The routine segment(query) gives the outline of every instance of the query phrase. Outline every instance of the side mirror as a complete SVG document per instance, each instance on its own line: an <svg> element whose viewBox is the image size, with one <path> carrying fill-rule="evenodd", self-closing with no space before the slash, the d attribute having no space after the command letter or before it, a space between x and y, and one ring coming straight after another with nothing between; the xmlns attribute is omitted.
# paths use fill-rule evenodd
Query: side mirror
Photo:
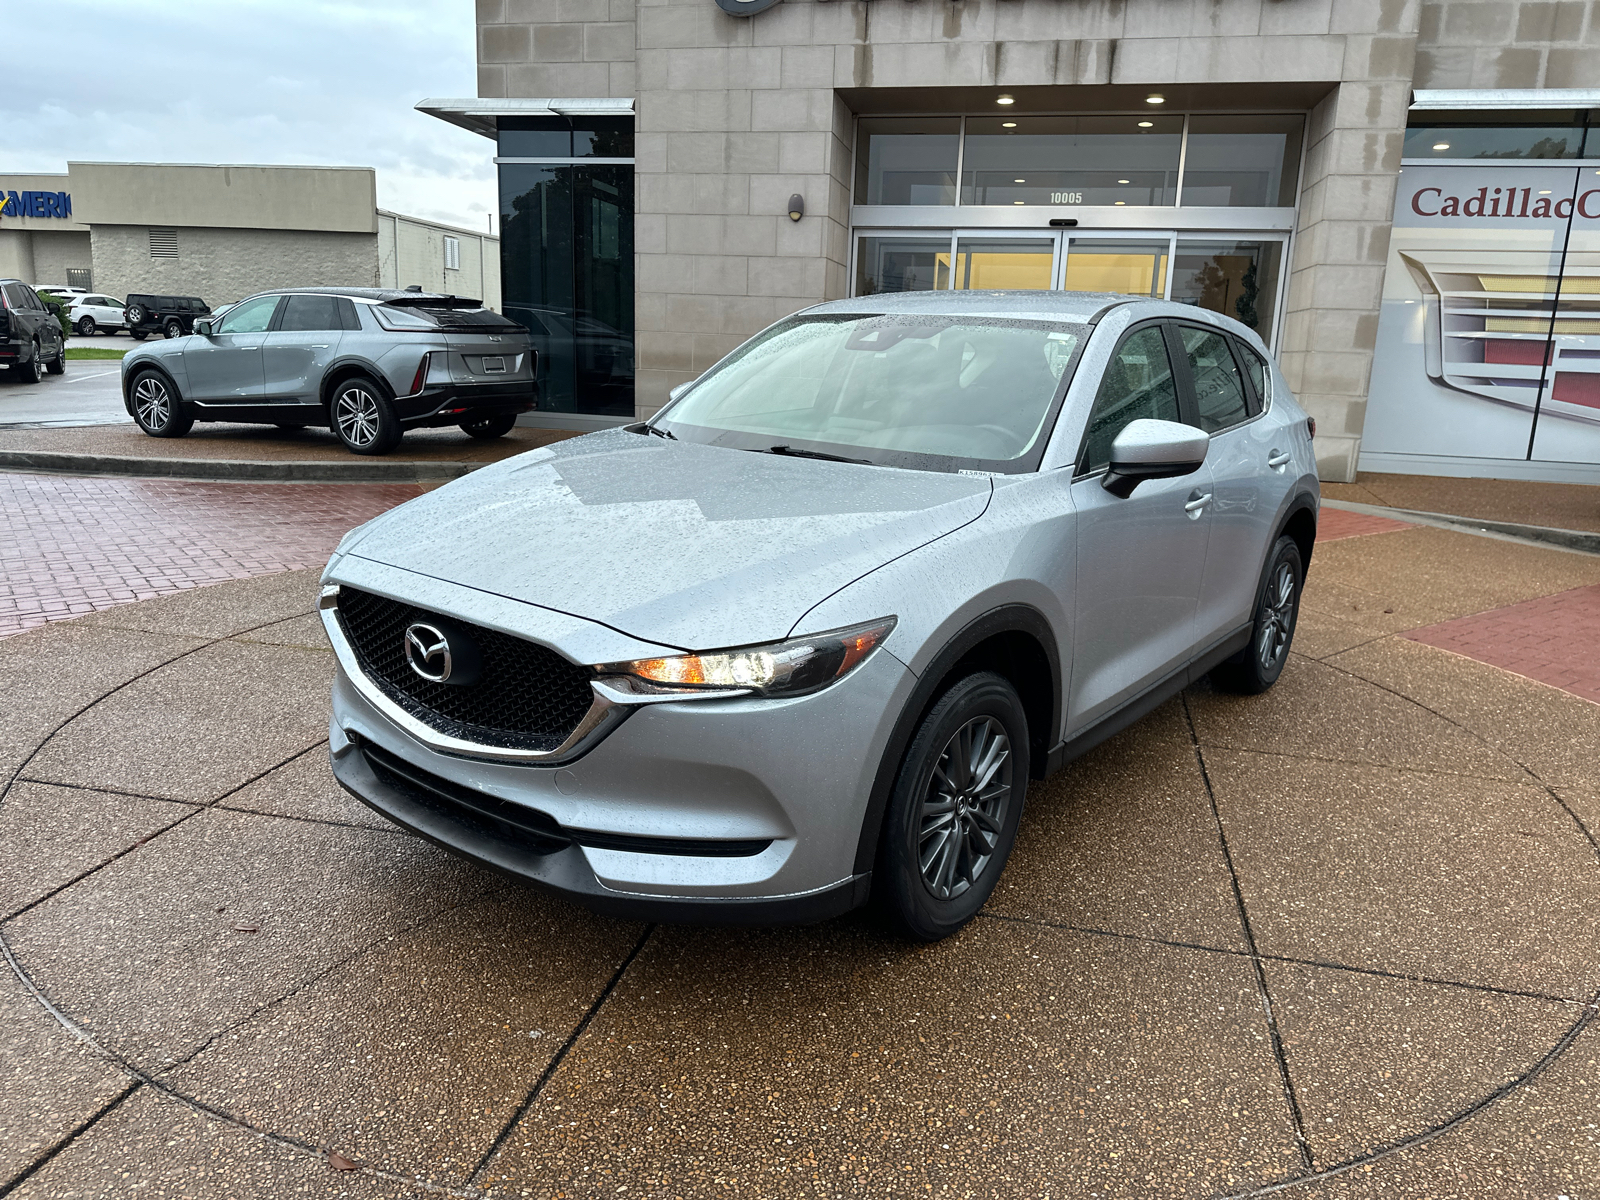
<svg viewBox="0 0 1600 1200"><path fill-rule="evenodd" d="M198 319L193 322L193 331L196 335L209 338L213 333L213 322L209 319Z"/></svg>
<svg viewBox="0 0 1600 1200"><path fill-rule="evenodd" d="M1164 420L1138 419L1125 426L1112 443L1109 469L1102 481L1104 488L1120 498L1128 498L1143 480L1178 477L1193 473L1203 465L1209 444L1209 435L1189 425Z"/></svg>

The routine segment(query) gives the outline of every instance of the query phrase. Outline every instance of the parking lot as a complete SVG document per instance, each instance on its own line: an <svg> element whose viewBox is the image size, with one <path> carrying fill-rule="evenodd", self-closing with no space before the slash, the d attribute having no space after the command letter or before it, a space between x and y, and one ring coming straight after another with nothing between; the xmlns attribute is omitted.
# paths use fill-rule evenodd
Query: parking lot
<svg viewBox="0 0 1600 1200"><path fill-rule="evenodd" d="M955 939L921 948L889 940L863 915L804 929L728 930L622 924L525 890L402 834L337 790L325 766L329 654L311 609L316 571L286 571L119 606L0 640L13 716L1 732L0 927L10 964L0 988L0 1187L25 1198L110 1195L1187 1196L1587 1195L1600 1174L1595 1016L1600 930L1600 708L1576 693L1600 679L1592 650L1572 649L1564 686L1532 680L1575 617L1600 611L1600 559L1327 511L1292 662L1274 691L1248 700L1196 687L1031 792L1017 851L987 911ZM1497 666L1473 657L1486 625L1504 650Z"/></svg>

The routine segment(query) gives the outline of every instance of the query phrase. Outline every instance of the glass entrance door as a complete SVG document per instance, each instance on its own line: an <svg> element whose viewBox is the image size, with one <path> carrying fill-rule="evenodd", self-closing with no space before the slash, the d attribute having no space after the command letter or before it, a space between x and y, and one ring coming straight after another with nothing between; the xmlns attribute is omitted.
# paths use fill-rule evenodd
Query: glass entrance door
<svg viewBox="0 0 1600 1200"><path fill-rule="evenodd" d="M952 290L1051 290L1055 284L1060 235L1026 236L997 236L993 232L984 234L961 234L956 238Z"/></svg>
<svg viewBox="0 0 1600 1200"><path fill-rule="evenodd" d="M1175 235L1169 232L1133 234L1070 234L1058 286L1063 290L1118 293L1160 299L1169 298L1170 266Z"/></svg>

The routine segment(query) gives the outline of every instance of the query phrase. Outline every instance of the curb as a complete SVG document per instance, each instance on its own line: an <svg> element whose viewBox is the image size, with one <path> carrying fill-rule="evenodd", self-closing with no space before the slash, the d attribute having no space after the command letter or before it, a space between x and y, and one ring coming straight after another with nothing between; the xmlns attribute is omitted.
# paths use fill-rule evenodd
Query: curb
<svg viewBox="0 0 1600 1200"><path fill-rule="evenodd" d="M0 469L78 475L189 479L207 481L310 482L339 483L404 483L441 482L461 477L487 463L400 461L396 462L370 461L332 462L237 460L202 460L83 454L48 451L0 451Z"/></svg>
<svg viewBox="0 0 1600 1200"><path fill-rule="evenodd" d="M1329 499L1322 502L1324 507L1399 520L1485 536L1528 543L1585 554L1600 555L1600 533L1480 519L1456 515L1395 508Z"/></svg>

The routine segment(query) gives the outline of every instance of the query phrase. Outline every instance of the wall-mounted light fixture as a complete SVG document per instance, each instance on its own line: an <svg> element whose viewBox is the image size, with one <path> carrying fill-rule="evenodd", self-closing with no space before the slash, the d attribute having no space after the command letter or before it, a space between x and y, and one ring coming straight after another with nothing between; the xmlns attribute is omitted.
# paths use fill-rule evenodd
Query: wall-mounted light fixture
<svg viewBox="0 0 1600 1200"><path fill-rule="evenodd" d="M788 209L788 215L791 220L798 222L804 215L804 199L801 194L795 193L789 198Z"/></svg>

